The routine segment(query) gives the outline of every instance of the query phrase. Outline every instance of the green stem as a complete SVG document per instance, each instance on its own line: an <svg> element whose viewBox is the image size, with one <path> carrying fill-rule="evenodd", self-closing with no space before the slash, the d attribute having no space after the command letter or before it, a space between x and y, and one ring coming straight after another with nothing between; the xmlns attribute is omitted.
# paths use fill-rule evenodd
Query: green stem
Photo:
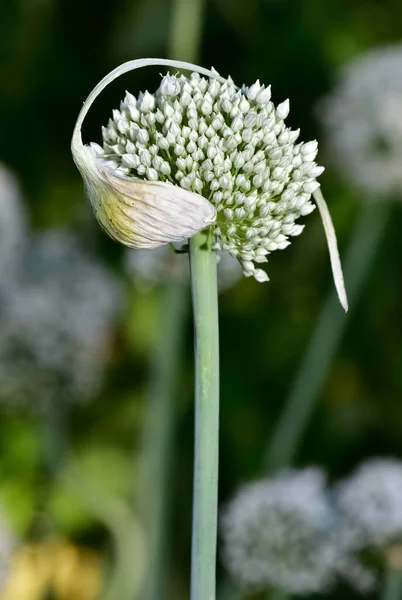
<svg viewBox="0 0 402 600"><path fill-rule="evenodd" d="M166 570L167 572L167 559L166 552L168 529L167 523L170 505L170 499L175 420L174 416L183 332L187 313L187 286L173 280L165 284L160 304L159 338L155 346L155 353L151 369L142 455L141 498L141 512L144 517L149 538L149 565L144 598L148 600L168 599Z"/></svg>
<svg viewBox="0 0 402 600"><path fill-rule="evenodd" d="M212 248L212 235L204 231L190 239L190 259L195 335L195 443L194 476L193 521L191 582L191 600L214 600L216 591L216 555L217 533L219 413L219 345L216 256Z"/></svg>
<svg viewBox="0 0 402 600"><path fill-rule="evenodd" d="M386 573L385 577L381 596L382 600L402 600L402 570L394 568L389 568Z"/></svg>
<svg viewBox="0 0 402 600"><path fill-rule="evenodd" d="M331 292L322 311L289 398L279 421L266 455L266 470L274 470L292 463L323 383L346 326L347 318L339 306L336 294ZM355 308L383 235L389 214L389 206L384 203L370 202L363 206L347 255L345 266L345 278L351 310Z"/></svg>

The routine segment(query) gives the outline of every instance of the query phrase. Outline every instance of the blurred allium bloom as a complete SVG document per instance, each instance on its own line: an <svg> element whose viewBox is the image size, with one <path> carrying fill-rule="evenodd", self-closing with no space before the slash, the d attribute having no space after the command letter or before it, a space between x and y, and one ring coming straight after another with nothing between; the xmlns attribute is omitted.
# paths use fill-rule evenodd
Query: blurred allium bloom
<svg viewBox="0 0 402 600"><path fill-rule="evenodd" d="M402 44L397 44L368 51L350 63L343 71L336 87L319 106L319 115L326 131L328 148L344 176L371 196L402 196Z"/></svg>
<svg viewBox="0 0 402 600"><path fill-rule="evenodd" d="M0 399L7 403L28 402L33 408L43 406L52 401L78 401L89 397L98 390L107 353L108 336L119 306L119 287L114 277L90 254L83 249L76 238L63 232L50 231L32 240L21 260L21 267L6 288L0 310Z"/></svg>
<svg viewBox="0 0 402 600"><path fill-rule="evenodd" d="M26 235L26 217L21 200L21 194L17 182L14 177L4 166L0 164L0 284L4 277L8 276L15 266L18 259L20 247L24 244L24 240Z"/></svg>
<svg viewBox="0 0 402 600"><path fill-rule="evenodd" d="M170 247L165 245L155 249L151 253L147 250L128 250L126 254L126 263L127 269L137 284L147 287L170 281L176 281L179 283L190 283L190 276L188 255L184 254L174 254ZM218 265L218 282L219 290L223 291L230 288L235 285L242 275L241 268L237 260L233 258L227 253L220 253Z"/></svg>
<svg viewBox="0 0 402 600"><path fill-rule="evenodd" d="M128 92L118 111L113 111L113 117L103 131L103 148L93 143L91 149L94 157L116 176L141 179L151 182L167 182L209 200L216 212L203 227L210 224L216 240L215 249L227 251L241 263L245 275L265 282L268 278L265 271L255 266L267 261L267 255L274 250L287 248L290 237L299 235L305 226L296 224L297 219L313 211L314 206L310 201L311 195L319 186L316 179L324 169L316 165L317 142L296 143L300 131L293 131L284 123L290 109L288 100L275 107L271 100L271 90L257 82L250 87L237 88L230 77L222 83L220 79L202 77L197 73L192 73L190 77L169 75L164 76L155 94L142 93L136 98Z"/></svg>
<svg viewBox="0 0 402 600"><path fill-rule="evenodd" d="M357 549L367 547L380 547L384 549L393 543L402 543L402 462L394 459L373 459L364 463L348 478L339 486L336 493L339 510L343 515L347 531Z"/></svg>
<svg viewBox="0 0 402 600"><path fill-rule="evenodd" d="M241 584L259 589L276 587L293 594L303 594L324 591L332 584L338 569L342 569L344 550L336 535L335 516L325 490L325 477L319 469L310 468L302 471L287 471L272 479L267 479L248 485L241 490L228 507L222 521L225 562L230 572Z"/></svg>

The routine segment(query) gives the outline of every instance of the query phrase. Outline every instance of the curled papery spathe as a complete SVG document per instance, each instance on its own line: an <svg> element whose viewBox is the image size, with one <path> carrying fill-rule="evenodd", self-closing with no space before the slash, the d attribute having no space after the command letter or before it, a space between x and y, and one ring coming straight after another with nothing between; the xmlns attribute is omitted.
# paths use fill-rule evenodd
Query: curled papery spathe
<svg viewBox="0 0 402 600"><path fill-rule="evenodd" d="M97 156L96 148L83 145L81 133L82 124L89 109L95 99L108 84L124 72L153 64L174 66L193 69L194 65L179 62L150 59L144 59L123 64L105 77L94 89L85 102L77 120L73 135L71 147L74 160L84 180L86 193L96 216L103 229L115 240L134 248L154 248L172 242L177 242L193 236L216 220L216 212L214 206L199 194L177 187L168 182L152 182L116 174L106 161ZM213 77L218 77L214 72L200 69L203 73Z"/></svg>
<svg viewBox="0 0 402 600"><path fill-rule="evenodd" d="M184 190L166 182L153 182L125 177L114 173L104 161L97 159L95 148L81 145L73 156L84 180L86 192L98 221L106 232L114 239L131 248L155 248L171 242L178 242L194 235L215 221L216 213L214 206L200 195Z"/></svg>

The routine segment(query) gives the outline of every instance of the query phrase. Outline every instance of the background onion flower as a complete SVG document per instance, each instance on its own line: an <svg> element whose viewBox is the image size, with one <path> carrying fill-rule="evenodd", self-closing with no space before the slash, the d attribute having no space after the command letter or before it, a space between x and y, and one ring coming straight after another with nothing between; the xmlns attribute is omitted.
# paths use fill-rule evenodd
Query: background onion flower
<svg viewBox="0 0 402 600"><path fill-rule="evenodd" d="M336 492L338 506L345 520L347 530L357 548L373 547L380 548L385 548L395 542L402 542L402 462L395 459L373 459L365 462L348 478L339 485Z"/></svg>
<svg viewBox="0 0 402 600"><path fill-rule="evenodd" d="M348 64L340 75L337 86L319 105L318 115L323 123L329 152L345 178L371 196L386 197L402 196L402 44L394 44L368 51Z"/></svg>
<svg viewBox="0 0 402 600"><path fill-rule="evenodd" d="M111 326L118 311L120 292L118 283L109 271L82 246L75 236L59 231L50 231L33 239L26 246L19 270L8 283L4 291L0 313L0 400L8 403L29 402L32 408L47 404L51 400L77 401L88 398L98 390L107 353L107 344Z"/></svg>
<svg viewBox="0 0 402 600"><path fill-rule="evenodd" d="M274 478L258 481L241 489L225 510L222 520L222 531L224 546L224 560L230 572L241 584L258 589L279 588L289 593L302 595L317 592L325 592L334 582L339 573L345 574L361 587L372 583L371 579L349 554L344 538L338 535L337 517L325 488L325 476L319 469L310 468L302 471L284 471Z"/></svg>

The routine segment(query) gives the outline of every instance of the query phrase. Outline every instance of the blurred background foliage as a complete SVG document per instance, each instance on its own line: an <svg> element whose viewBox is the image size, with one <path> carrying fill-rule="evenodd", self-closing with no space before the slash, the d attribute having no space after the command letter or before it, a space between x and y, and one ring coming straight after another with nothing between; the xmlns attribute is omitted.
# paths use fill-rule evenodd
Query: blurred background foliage
<svg viewBox="0 0 402 600"><path fill-rule="evenodd" d="M135 491L139 468L137 458L146 407L150 358L158 338L159 289L153 285L144 289L127 276L122 248L104 236L92 218L83 195L82 182L69 151L71 133L81 103L98 80L120 62L145 56L168 57L172 2L165 0L122 0L116 3L96 0L2 0L0 24L0 160L18 177L32 228L39 232L50 227L67 227L86 240L99 260L121 280L124 296L120 313L111 327L102 387L89 402L74 404L68 414L67 433L69 452L52 477L43 464L43 427L34 405L0 407L0 500L8 526L23 545L14 557L13 570L3 600L96 599L105 579L111 579L110 553L121 519L127 525L123 508ZM306 219L307 229L285 252L272 254L269 263L270 284L262 285L244 278L220 296L221 368L221 429L220 500L224 504L240 483L263 475L265 450L332 282L322 227L317 212ZM402 10L400 0L206 0L199 64L231 75L236 82L272 84L274 102L291 99L290 126L301 127L303 140L321 138L316 116L317 100L331 88L338 68L354 56L374 46L401 40ZM335 479L350 471L361 459L373 455L402 455L401 293L402 213L396 205L358 304L354 308L345 334L325 381L296 458L296 465L320 464ZM188 598L191 521L193 440L192 372L192 324L188 310L176 400L175 455L169 478L172 500L170 561L172 598ZM320 180L336 226L341 252L346 248L363 198L329 167ZM84 140L100 141L100 129L125 92L156 88L158 69L149 69L127 75L110 86L95 103L84 128ZM133 568L142 569L143 541L136 522L131 524L137 535L136 554L128 556ZM341 589L333 593L333 598L353 597L353 591ZM77 485L77 471L85 484Z"/></svg>

